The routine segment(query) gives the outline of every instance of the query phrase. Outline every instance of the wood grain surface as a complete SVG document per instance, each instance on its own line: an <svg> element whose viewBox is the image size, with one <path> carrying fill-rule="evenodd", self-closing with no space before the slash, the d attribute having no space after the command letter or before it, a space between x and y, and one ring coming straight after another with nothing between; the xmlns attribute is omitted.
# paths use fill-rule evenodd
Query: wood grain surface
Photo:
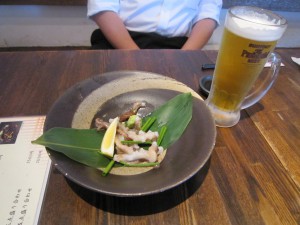
<svg viewBox="0 0 300 225"><path fill-rule="evenodd" d="M206 224L300 224L300 66L291 61L291 56L300 57L300 49L277 49L276 51L281 55L285 66L281 68L280 75L274 86L260 102L243 111L240 122L232 128L218 128L216 145L209 161L204 168L188 181L177 187L162 193L143 197L123 198L108 196L87 190L68 180L54 168L52 168L41 213L39 224L74 225L95 224L100 225L139 225L162 224L171 225ZM214 72L210 70L202 71L200 66L204 63L213 63L218 52L212 51L148 50L135 51L119 50L98 51L88 50L68 51L52 51L0 52L0 117L39 115L45 115L55 101L70 87L83 80L105 72L120 70L137 70L154 72L172 77L198 91L199 79L203 76Z"/></svg>

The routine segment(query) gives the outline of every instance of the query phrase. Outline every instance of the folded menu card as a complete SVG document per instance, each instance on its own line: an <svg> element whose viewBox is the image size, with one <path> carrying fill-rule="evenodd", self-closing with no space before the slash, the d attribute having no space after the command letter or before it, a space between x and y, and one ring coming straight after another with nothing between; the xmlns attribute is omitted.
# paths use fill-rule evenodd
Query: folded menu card
<svg viewBox="0 0 300 225"><path fill-rule="evenodd" d="M32 117L22 117L0 118L0 178L1 182L0 187L0 225L30 225L37 224L43 199L51 164L49 157L44 147L31 144L31 141L34 140L42 134L45 116L36 116Z"/></svg>

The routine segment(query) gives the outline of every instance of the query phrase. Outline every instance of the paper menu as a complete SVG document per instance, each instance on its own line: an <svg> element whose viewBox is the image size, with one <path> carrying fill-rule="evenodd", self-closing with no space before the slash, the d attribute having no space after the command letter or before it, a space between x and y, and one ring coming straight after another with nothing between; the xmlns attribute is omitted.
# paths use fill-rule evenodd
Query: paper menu
<svg viewBox="0 0 300 225"><path fill-rule="evenodd" d="M0 118L0 225L33 225L38 223L39 216L42 203L47 182L51 164L48 154L43 146L30 144L34 140L42 134L45 116L35 116L33 117L24 117Z"/></svg>

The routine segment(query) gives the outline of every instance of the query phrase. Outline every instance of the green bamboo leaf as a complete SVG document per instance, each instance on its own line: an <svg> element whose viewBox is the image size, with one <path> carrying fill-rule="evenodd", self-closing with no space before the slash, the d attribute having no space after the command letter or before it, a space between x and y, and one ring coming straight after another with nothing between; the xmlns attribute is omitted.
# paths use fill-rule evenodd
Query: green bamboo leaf
<svg viewBox="0 0 300 225"><path fill-rule="evenodd" d="M49 130L36 140L31 143L36 144L42 145L51 149L52 150L63 153L70 158L76 161L86 165L95 168L104 167L111 161L109 159L99 153L100 149L100 145L104 136L104 132L98 132L93 129L76 129L55 127Z"/></svg>
<svg viewBox="0 0 300 225"><path fill-rule="evenodd" d="M143 122L147 121L148 117L154 117L157 119L150 128L151 131L156 131L160 132L163 126L167 126L167 131L165 134L161 144L165 149L169 147L176 141L179 139L185 130L192 118L192 108L193 104L192 97L191 93L184 93L178 95L170 100L147 116L143 118Z"/></svg>

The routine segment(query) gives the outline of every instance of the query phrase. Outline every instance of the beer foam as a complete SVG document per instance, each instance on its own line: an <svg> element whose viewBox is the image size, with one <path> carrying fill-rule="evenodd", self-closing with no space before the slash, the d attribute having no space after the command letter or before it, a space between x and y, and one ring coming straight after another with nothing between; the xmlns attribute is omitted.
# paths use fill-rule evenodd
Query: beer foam
<svg viewBox="0 0 300 225"><path fill-rule="evenodd" d="M230 18L226 18L225 25L226 28L237 35L249 39L260 41L272 41L279 40L284 32L287 26L280 26L280 21L273 20L269 21L267 15L258 14L256 15L243 15L238 18L234 17Z"/></svg>

